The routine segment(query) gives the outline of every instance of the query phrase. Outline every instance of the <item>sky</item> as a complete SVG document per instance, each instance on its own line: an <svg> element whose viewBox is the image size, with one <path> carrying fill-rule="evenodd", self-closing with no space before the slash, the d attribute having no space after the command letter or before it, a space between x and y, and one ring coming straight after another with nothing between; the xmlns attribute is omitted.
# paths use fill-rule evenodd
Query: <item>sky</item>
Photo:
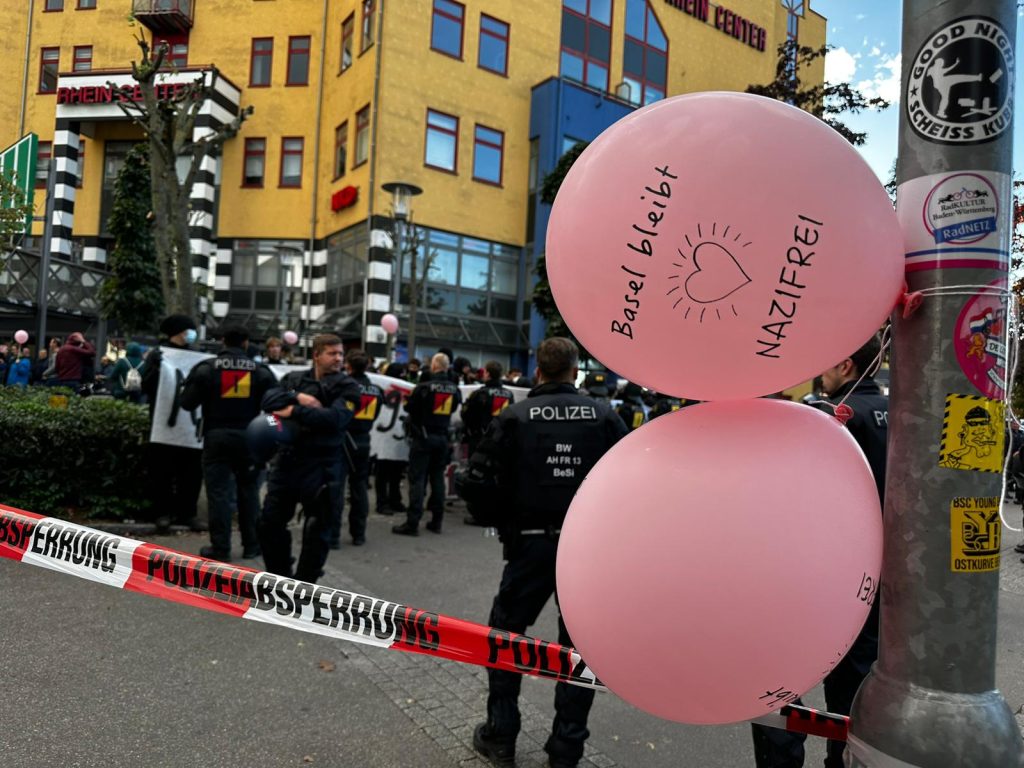
<svg viewBox="0 0 1024 768"><path fill-rule="evenodd" d="M827 18L826 41L836 48L827 55L825 75L828 82L850 82L867 96L882 96L892 105L882 112L871 112L843 119L856 131L868 131L867 143L858 149L883 182L887 181L898 150L898 132L901 62L902 4L899 0L811 0L810 8ZM1014 126L1014 166L1024 170L1024 121L1017 119ZM1018 11L1017 50L1022 50L1024 11ZM1024 91L1018 74L1015 92L1015 104L1021 105Z"/></svg>

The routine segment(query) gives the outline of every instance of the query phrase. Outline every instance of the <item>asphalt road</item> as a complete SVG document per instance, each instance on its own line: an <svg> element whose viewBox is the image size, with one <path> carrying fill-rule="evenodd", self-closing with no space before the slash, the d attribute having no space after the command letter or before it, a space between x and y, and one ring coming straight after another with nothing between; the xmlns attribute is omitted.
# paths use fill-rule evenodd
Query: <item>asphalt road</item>
<svg viewBox="0 0 1024 768"><path fill-rule="evenodd" d="M361 646L233 618L128 593L15 562L0 560L0 650L4 664L0 686L0 755L4 768L51 766L255 766L434 767L486 765L471 750L472 727L483 718L486 690L483 669L423 656ZM425 532L416 540L389 534L393 519L371 515L367 546L332 552L323 583L478 622L485 622L501 570L500 545L477 528L461 524L461 510L452 510L440 537ZM670 768L721 768L752 765L749 726L688 727L654 718L609 694L598 696L590 720L592 735L583 766ZM1024 704L1024 566L1010 549L1017 539L1006 536L1001 596L997 682L1014 712ZM524 730L518 744L520 768L544 766L543 741L551 724L553 685L548 681L526 678L523 687ZM159 543L193 553L206 542L204 535L189 534L153 539ZM531 634L546 639L556 639L555 615L550 605ZM807 766L820 765L824 741L809 738ZM805 698L811 706L824 706L820 688Z"/></svg>

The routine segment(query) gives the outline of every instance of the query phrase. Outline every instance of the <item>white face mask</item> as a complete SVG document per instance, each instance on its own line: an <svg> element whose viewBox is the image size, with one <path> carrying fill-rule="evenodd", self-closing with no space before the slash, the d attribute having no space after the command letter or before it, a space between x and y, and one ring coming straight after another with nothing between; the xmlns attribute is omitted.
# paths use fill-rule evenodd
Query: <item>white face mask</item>
<svg viewBox="0 0 1024 768"><path fill-rule="evenodd" d="M193 329L187 329L185 333L185 343L191 345L197 340L198 336L197 331Z"/></svg>

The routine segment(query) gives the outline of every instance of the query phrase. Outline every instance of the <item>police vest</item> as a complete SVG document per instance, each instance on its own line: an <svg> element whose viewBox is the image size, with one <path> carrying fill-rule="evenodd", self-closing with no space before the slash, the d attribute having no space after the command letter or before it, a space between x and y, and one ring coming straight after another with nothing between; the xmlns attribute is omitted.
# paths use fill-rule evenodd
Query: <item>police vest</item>
<svg viewBox="0 0 1024 768"><path fill-rule="evenodd" d="M666 414L679 410L683 407L683 401L677 398L663 397L659 397L655 402L648 415L649 419L653 419Z"/></svg>
<svg viewBox="0 0 1024 768"><path fill-rule="evenodd" d="M461 394L457 383L444 379L432 379L427 382L417 385L410 396L405 409L409 414L414 437L419 432L424 431L431 434L446 434L452 417L461 403Z"/></svg>
<svg viewBox="0 0 1024 768"><path fill-rule="evenodd" d="M369 434L380 413L384 398L383 390L378 386L372 383L368 376L364 374L352 377L358 384L360 389L359 400L358 404L353 404L354 410L353 420L348 427L349 432L355 434Z"/></svg>
<svg viewBox="0 0 1024 768"><path fill-rule="evenodd" d="M233 350L223 350L215 359L202 361L197 365L209 367L209 371L196 373L202 375L205 386L202 405L204 431L221 428L244 429L260 411L260 403L263 395L274 383L273 373L243 354Z"/></svg>
<svg viewBox="0 0 1024 768"><path fill-rule="evenodd" d="M635 403L629 402L622 402L617 406L616 411L625 424L628 431L632 431L642 425L646 420L646 416L643 407Z"/></svg>
<svg viewBox="0 0 1024 768"><path fill-rule="evenodd" d="M463 423L470 434L477 435L482 435L492 420L499 415L514 402L514 395L510 390L499 384L490 383L473 392L467 400L462 413Z"/></svg>

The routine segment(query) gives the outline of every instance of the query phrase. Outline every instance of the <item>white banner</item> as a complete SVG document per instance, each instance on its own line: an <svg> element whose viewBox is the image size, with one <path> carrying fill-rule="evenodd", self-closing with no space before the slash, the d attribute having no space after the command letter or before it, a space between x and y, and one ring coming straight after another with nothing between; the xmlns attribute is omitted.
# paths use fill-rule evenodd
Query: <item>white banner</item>
<svg viewBox="0 0 1024 768"><path fill-rule="evenodd" d="M180 392L185 379L193 367L201 361L215 356L190 350L160 346L162 357L150 442L197 449L202 449L203 443L200 431L201 407L191 413L182 409L179 402Z"/></svg>

